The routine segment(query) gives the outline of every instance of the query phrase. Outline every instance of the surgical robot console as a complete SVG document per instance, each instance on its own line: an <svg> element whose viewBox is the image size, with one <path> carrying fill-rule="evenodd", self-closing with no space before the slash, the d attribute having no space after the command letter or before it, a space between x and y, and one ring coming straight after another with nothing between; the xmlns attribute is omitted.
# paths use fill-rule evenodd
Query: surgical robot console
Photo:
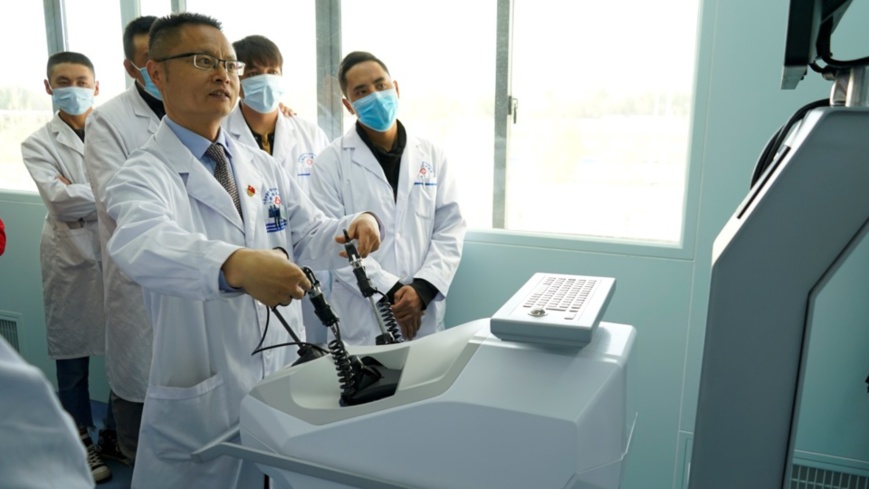
<svg viewBox="0 0 869 489"><path fill-rule="evenodd" d="M790 473L801 392L802 362L811 327L813 302L821 287L869 232L869 78L865 58L856 62L833 62L829 55L829 35L851 0L791 0L788 46L811 50L798 71L786 64L782 88L792 88L805 72L806 63L815 64L815 50L828 63L825 75L834 81L828 106L809 109L785 144L769 153L776 155L762 172L714 242L707 324L689 480L690 489L727 489L741 487L792 488Z"/></svg>
<svg viewBox="0 0 869 489"><path fill-rule="evenodd" d="M242 401L239 427L194 454L196 461L227 454L253 462L273 479L273 487L314 489L361 488L548 488L613 489L619 487L636 417L634 402L628 397L628 365L636 333L632 326L599 322L614 287L613 279L558 275L562 279L592 281L601 285L586 290L587 311L580 311L586 321L595 316L593 335L583 327L586 339L579 348L572 333L548 334L544 342L521 341L522 336L534 337L512 322L505 340L491 333L489 319L475 320L423 338L380 345L348 347L339 346L340 336L322 298L312 297L319 318L337 334L330 346L333 354L288 367L264 379ZM539 291L538 282L551 277L536 274L517 295L527 295L527 290ZM532 330L545 322L537 310L525 327ZM341 363L352 367L343 378L335 377ZM366 372L369 377L355 376L349 371ZM556 329L566 327L562 319L557 319Z"/></svg>

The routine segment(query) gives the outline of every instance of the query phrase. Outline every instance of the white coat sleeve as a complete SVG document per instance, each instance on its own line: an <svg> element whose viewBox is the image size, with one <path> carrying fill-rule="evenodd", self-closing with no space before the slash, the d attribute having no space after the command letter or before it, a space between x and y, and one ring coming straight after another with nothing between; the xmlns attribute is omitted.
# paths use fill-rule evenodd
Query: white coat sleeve
<svg viewBox="0 0 869 489"><path fill-rule="evenodd" d="M0 337L0 399L0 410L3 414L3 421L0 425L0 472L3 486L19 488L65 488L74 489L95 487L87 461L87 456L71 417L62 409L50 384L40 370L28 364Z"/></svg>
<svg viewBox="0 0 869 489"><path fill-rule="evenodd" d="M299 196L288 203L288 228L291 234L287 241L293 243L293 259L301 265L308 266L314 269L332 269L342 266L347 260L338 255L344 247L335 241L335 237L342 235L342 230L348 228L350 224L360 213L344 216L333 217L325 214L302 190L298 183L293 179L286 176L286 186L291 189L286 194ZM285 171L281 168L281 174L286 175Z"/></svg>
<svg viewBox="0 0 869 489"><path fill-rule="evenodd" d="M114 126L97 109L86 120L86 126L85 131L87 135L84 147L84 159L86 171L96 200L105 204L105 190L108 182L118 171L132 151L139 148L128 148L120 132L121 128Z"/></svg>
<svg viewBox="0 0 869 489"><path fill-rule="evenodd" d="M330 217L339 218L345 216L346 212L344 201L345 197L342 192L342 178L337 145L332 145L327 148L316 157L314 165L316 169L313 173L310 187L311 197L315 204ZM383 269L375 258L377 251L363 260L366 273L372 284L375 288L385 294L399 281L399 277ZM337 280L346 284L361 297L363 296L356 285L356 279L351 266L345 261L343 267L333 267L331 270Z"/></svg>
<svg viewBox="0 0 869 489"><path fill-rule="evenodd" d="M439 292L435 300L443 299L447 294L460 262L467 225L459 207L457 183L449 168L446 158L441 155L439 168L437 196L433 228L430 244L421 267L414 274L414 278L421 278L432 284Z"/></svg>
<svg viewBox="0 0 869 489"><path fill-rule="evenodd" d="M73 222L82 219L91 221L96 220L96 211L93 192L88 182L75 182L70 175L64 175L61 170L62 166L57 160L60 156L51 143L47 138L51 137L48 131L40 130L21 144L22 155L24 163L35 183L49 214L56 220L64 222ZM60 180L60 175L73 183L68 185Z"/></svg>
<svg viewBox="0 0 869 489"><path fill-rule="evenodd" d="M216 299L224 295L240 295L241 292L226 293L219 290L219 276L222 265L230 255L242 247L218 240L208 239L204 234L187 231L176 222L174 209L187 205L187 196L179 176L171 173L154 159L137 158L133 157L109 182L105 191L108 215L118 223L114 233L108 244L108 252L124 273L141 286L158 293L200 300Z"/></svg>

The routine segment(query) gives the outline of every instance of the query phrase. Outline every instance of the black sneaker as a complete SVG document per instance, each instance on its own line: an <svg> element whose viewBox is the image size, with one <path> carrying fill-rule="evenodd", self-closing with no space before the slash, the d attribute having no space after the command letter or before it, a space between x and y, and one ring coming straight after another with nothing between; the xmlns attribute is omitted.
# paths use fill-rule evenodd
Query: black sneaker
<svg viewBox="0 0 869 489"><path fill-rule="evenodd" d="M98 483L105 481L111 478L111 471L98 454L86 429L82 430L80 428L80 436L87 452L87 458L88 464L91 470L94 481Z"/></svg>
<svg viewBox="0 0 869 489"><path fill-rule="evenodd" d="M98 442L95 448L97 452L100 456L118 461L126 465L132 465L132 461L122 453L119 447L116 430L104 429L99 431L99 435Z"/></svg>

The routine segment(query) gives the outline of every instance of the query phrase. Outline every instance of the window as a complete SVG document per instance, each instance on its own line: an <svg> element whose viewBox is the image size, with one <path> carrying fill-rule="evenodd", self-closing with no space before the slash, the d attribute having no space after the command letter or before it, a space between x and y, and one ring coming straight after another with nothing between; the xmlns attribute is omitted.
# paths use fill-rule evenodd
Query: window
<svg viewBox="0 0 869 489"><path fill-rule="evenodd" d="M669 243L679 243L682 231L699 0L669 0L653 3L637 0L615 3L513 0L510 64L511 96L518 100L515 122L508 131L505 189L495 189L494 126L496 26L498 2L442 2L427 4L396 1L381 2L377 8L347 0L341 4L343 54L355 50L371 51L387 64L402 93L399 117L408 128L444 146L459 177L460 196L470 227L486 229L503 220L505 229ZM503 211L493 205L493 191L505 191ZM345 113L345 132L356 120Z"/></svg>
<svg viewBox="0 0 869 489"><path fill-rule="evenodd" d="M516 0L513 14L512 95L518 99L517 122L512 126L507 165L505 227L512 230L561 233L660 242L677 243L681 240L694 72L698 0L595 2L563 2L552 0Z"/></svg>
<svg viewBox="0 0 869 489"><path fill-rule="evenodd" d="M28 46L28 49L8 49L8 68L0 79L0 189L36 191L36 187L22 162L20 144L35 131L49 121L52 115L51 97L45 93L43 81L46 77L45 70L48 55L42 2L22 2L15 5L15 15L0 15L0 44L7 46Z"/></svg>
<svg viewBox="0 0 869 489"><path fill-rule="evenodd" d="M356 50L370 51L383 60L400 87L399 117L409 131L434 141L445 149L458 180L460 201L470 227L485 230L496 224L512 231L564 234L670 244L681 242L689 144L699 0L627 1L617 3L514 0L414 2L383 0L374 8L364 2L341 0L341 55ZM308 120L317 121L318 89L332 88L328 80L318 80L317 42L328 43L329 39L317 39L315 2L247 1L242 8L237 3L186 0L186 10L216 17L231 43L253 33L267 36L281 48L288 94L284 103ZM44 24L39 4L24 2L15 16L0 18L0 29L8 46L25 43L34 49L11 54L17 67L0 81L1 164L6 188L34 189L20 161L19 143L50 117L50 98L42 94L44 58L33 53L45 52ZM85 53L94 61L101 87L98 105L124 90L121 12L118 0L95 0L99 4L67 1L66 16L70 49ZM503 140L495 141L505 122L495 120L496 87L510 77L509 95L519 104ZM510 53L504 35L498 43L498 7L512 4ZM170 0L141 0L142 13L163 16L172 8ZM344 132L351 128L356 119L344 111ZM508 60L509 69L496 74L497 59ZM93 29L95 22L110 29ZM33 28L20 28L29 21Z"/></svg>
<svg viewBox="0 0 869 489"><path fill-rule="evenodd" d="M153 16L160 17L168 15L171 13L171 0L139 0L140 12L140 16Z"/></svg>
<svg viewBox="0 0 869 489"><path fill-rule="evenodd" d="M96 79L100 86L100 92L93 103L98 106L126 90L126 77L123 65L124 58L122 34L123 30L119 0L91 0L86 2L82 1L64 1L65 24L67 31L68 50L83 53L94 63Z"/></svg>
<svg viewBox="0 0 869 489"><path fill-rule="evenodd" d="M287 94L283 103L293 109L299 116L316 123L317 117L316 41L315 5L313 1L297 2L289 2L278 0L246 0L242 3L232 2L214 2L210 0L187 0L187 11L209 15L221 22L224 34L231 43L250 35L262 35L268 38L278 46L284 59L283 73Z"/></svg>
<svg viewBox="0 0 869 489"><path fill-rule="evenodd" d="M445 0L438 2L410 2L399 0L382 0L373 8L369 3L346 0L342 2L342 55L358 50L371 52L385 63L394 79L399 83L400 103L398 117L408 130L432 141L444 148L459 184L460 199L466 219L471 227L491 227L492 204L494 135L493 123L495 58L496 2ZM344 131L354 126L356 118L345 112Z"/></svg>

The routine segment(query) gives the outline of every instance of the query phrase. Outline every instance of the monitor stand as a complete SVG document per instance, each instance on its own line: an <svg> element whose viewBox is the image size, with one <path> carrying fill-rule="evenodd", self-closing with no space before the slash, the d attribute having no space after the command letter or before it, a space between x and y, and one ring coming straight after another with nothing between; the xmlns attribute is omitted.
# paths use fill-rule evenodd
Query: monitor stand
<svg viewBox="0 0 869 489"><path fill-rule="evenodd" d="M713 245L713 260L705 341L689 481L691 489L728 489L740 487L788 488L803 352L811 295L820 281L859 237L869 217L869 109L858 107L828 107L809 112L795 134L791 147L767 170L724 227Z"/></svg>

